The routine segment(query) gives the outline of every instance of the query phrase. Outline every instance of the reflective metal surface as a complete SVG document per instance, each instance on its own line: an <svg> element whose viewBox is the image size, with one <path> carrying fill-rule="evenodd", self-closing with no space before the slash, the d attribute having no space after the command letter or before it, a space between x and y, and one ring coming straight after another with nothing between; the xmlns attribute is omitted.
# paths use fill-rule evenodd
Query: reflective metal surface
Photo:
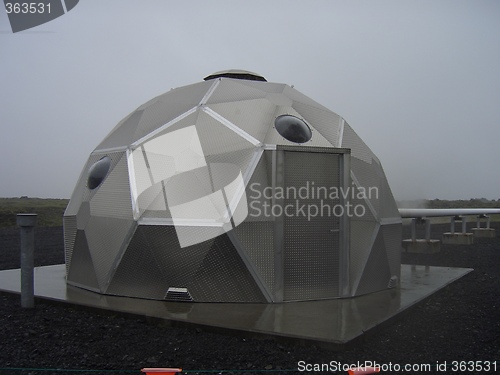
<svg viewBox="0 0 500 375"><path fill-rule="evenodd" d="M164 299L170 288L185 288L195 302L274 302L349 297L398 286L401 244L401 218L379 160L342 117L286 84L250 80L260 76L244 71L217 72L210 80L174 89L143 104L115 126L89 157L72 196L64 217L65 255L68 283L103 293L146 298ZM287 192L324 189L323 196L276 196L276 188ZM251 199L255 191L268 193ZM271 210L270 215L262 212L266 207Z"/></svg>
<svg viewBox="0 0 500 375"><path fill-rule="evenodd" d="M338 346L360 337L365 333L373 329L452 282L472 271L471 269L402 265L401 274L401 287L354 298L303 302L293 302L277 304L168 302L122 297L108 296L90 292L76 287L65 285L65 265L52 266L35 268L35 296L58 301L72 305L80 305L156 318L162 320L173 321L189 325L204 326L229 332L234 331L270 338L286 338L324 345ZM0 271L0 290L15 293L20 291L19 270Z"/></svg>

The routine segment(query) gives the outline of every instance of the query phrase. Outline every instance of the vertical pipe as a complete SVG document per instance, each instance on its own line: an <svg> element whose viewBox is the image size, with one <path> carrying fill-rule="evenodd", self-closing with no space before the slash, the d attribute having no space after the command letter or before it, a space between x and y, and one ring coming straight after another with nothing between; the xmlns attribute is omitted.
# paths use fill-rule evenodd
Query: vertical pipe
<svg viewBox="0 0 500 375"><path fill-rule="evenodd" d="M481 215L478 215L477 218L477 222L476 227L477 229L481 228L481 220L480 222Z"/></svg>
<svg viewBox="0 0 500 375"><path fill-rule="evenodd" d="M17 223L20 227L21 243L21 306L24 308L34 308L34 229L36 222L37 214L17 214Z"/></svg>
<svg viewBox="0 0 500 375"><path fill-rule="evenodd" d="M490 229L490 216L488 215L486 216L487 220L487 222L486 226L487 224L486 228L489 229Z"/></svg>
<svg viewBox="0 0 500 375"><path fill-rule="evenodd" d="M466 232L467 217L465 216L466 215L462 216L462 233L465 234Z"/></svg>
<svg viewBox="0 0 500 375"><path fill-rule="evenodd" d="M455 218L453 215L451 218L450 233L453 234L455 233Z"/></svg>
<svg viewBox="0 0 500 375"><path fill-rule="evenodd" d="M416 242L416 218L412 218L411 225L411 234L412 242Z"/></svg>

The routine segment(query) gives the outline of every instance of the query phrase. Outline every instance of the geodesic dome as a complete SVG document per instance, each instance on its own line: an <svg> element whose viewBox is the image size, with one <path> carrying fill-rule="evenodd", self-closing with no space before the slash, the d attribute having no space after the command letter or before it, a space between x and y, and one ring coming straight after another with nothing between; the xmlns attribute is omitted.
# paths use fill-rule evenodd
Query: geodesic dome
<svg viewBox="0 0 500 375"><path fill-rule="evenodd" d="M279 302L356 296L397 286L400 275L401 219L380 162L344 119L288 85L268 82L259 74L234 70L215 73L202 82L172 90L145 103L120 122L91 154L80 176L64 216L65 258L68 284L105 294L164 300L214 302Z"/></svg>

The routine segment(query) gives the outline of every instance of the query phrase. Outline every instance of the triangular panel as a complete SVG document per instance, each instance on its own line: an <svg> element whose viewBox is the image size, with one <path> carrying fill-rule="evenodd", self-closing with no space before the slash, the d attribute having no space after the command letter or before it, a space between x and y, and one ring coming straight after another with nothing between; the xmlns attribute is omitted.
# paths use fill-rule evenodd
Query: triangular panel
<svg viewBox="0 0 500 375"><path fill-rule="evenodd" d="M360 295L388 288L390 278L392 275L389 266L384 240L381 231L379 231L369 257L366 263L360 282L354 295Z"/></svg>
<svg viewBox="0 0 500 375"><path fill-rule="evenodd" d="M203 82L196 84L174 89L158 97L158 100L145 109L134 136L134 141L136 141L144 136L160 127L198 105L201 100L209 89L212 83L208 82Z"/></svg>
<svg viewBox="0 0 500 375"><path fill-rule="evenodd" d="M133 215L128 172L127 159L125 154L122 155L115 167L108 175L102 184L96 189L97 191L90 201L91 214L97 216L123 218L124 219L132 219Z"/></svg>
<svg viewBox="0 0 500 375"><path fill-rule="evenodd" d="M238 302L264 302L266 301L260 290L226 234L223 234L215 239L209 252L205 257L194 279L188 286L189 291L196 301L205 302L215 301Z"/></svg>
<svg viewBox="0 0 500 375"><path fill-rule="evenodd" d="M106 293L109 294L155 299L163 299L167 291L166 282L160 269L160 265L157 264L142 232L139 227L135 232L114 273L107 288Z"/></svg>
<svg viewBox="0 0 500 375"><path fill-rule="evenodd" d="M255 146L236 132L202 111L199 115L196 125L196 129L199 136L204 155L206 156L219 154L234 151L238 151L255 148Z"/></svg>
<svg viewBox="0 0 500 375"><path fill-rule="evenodd" d="M144 112L143 110L139 110L134 112L124 120L116 126L106 138L97 146L96 150L112 148L119 147L125 147L132 143L134 139L134 135Z"/></svg>
<svg viewBox="0 0 500 375"><path fill-rule="evenodd" d="M84 286L91 289L100 291L92 260L85 235L83 231L78 230L76 235L74 247L71 258L71 264L67 276L67 281L79 286Z"/></svg>
<svg viewBox="0 0 500 375"><path fill-rule="evenodd" d="M341 119L338 115L330 111L319 109L304 103L295 101L292 106L297 112L319 132L322 136L326 138L331 145L337 145L338 141L339 128Z"/></svg>
<svg viewBox="0 0 500 375"><path fill-rule="evenodd" d="M259 141L263 143L269 128L273 126L275 108L275 104L266 99L257 99L253 100L242 101L239 106L235 106L234 103L223 103L210 105L210 108L228 120Z"/></svg>
<svg viewBox="0 0 500 375"><path fill-rule="evenodd" d="M102 290L105 290L115 259L119 254L123 244L127 242L129 234L134 223L132 219L122 219L107 217L92 216L88 224L85 232L97 277Z"/></svg>

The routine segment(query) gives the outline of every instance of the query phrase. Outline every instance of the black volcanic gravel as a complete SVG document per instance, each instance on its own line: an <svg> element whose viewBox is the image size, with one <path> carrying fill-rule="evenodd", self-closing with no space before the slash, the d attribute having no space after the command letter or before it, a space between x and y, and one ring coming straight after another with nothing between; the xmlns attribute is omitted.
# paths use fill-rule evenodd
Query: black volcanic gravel
<svg viewBox="0 0 500 375"><path fill-rule="evenodd" d="M21 309L19 296L0 292L0 374L140 374L140 369L146 367L182 367L185 373L229 373L245 374L264 373L288 374L297 372L298 362L323 364L335 361L346 364L375 360L378 364L432 364L456 361L496 361L500 371L500 236L493 239L476 239L473 246L457 246L443 245L439 254L403 254L403 263L474 268L474 271L423 302L351 348L335 351L307 345L252 339L202 331L194 328L181 328L164 326L141 318L120 316L93 310L89 310L37 299L35 309ZM64 262L62 228L36 228L36 266L58 264ZM3 227L0 231L0 269L19 268L19 229ZM433 225L433 238L439 238L449 226ZM426 373L495 373L478 371L453 371L449 366L447 371L434 371ZM404 238L409 237L409 226L404 226ZM500 234L500 225L494 222L493 226ZM418 374L422 371L408 371L399 373ZM381 371L386 374L397 372ZM421 236L424 228L419 228Z"/></svg>

